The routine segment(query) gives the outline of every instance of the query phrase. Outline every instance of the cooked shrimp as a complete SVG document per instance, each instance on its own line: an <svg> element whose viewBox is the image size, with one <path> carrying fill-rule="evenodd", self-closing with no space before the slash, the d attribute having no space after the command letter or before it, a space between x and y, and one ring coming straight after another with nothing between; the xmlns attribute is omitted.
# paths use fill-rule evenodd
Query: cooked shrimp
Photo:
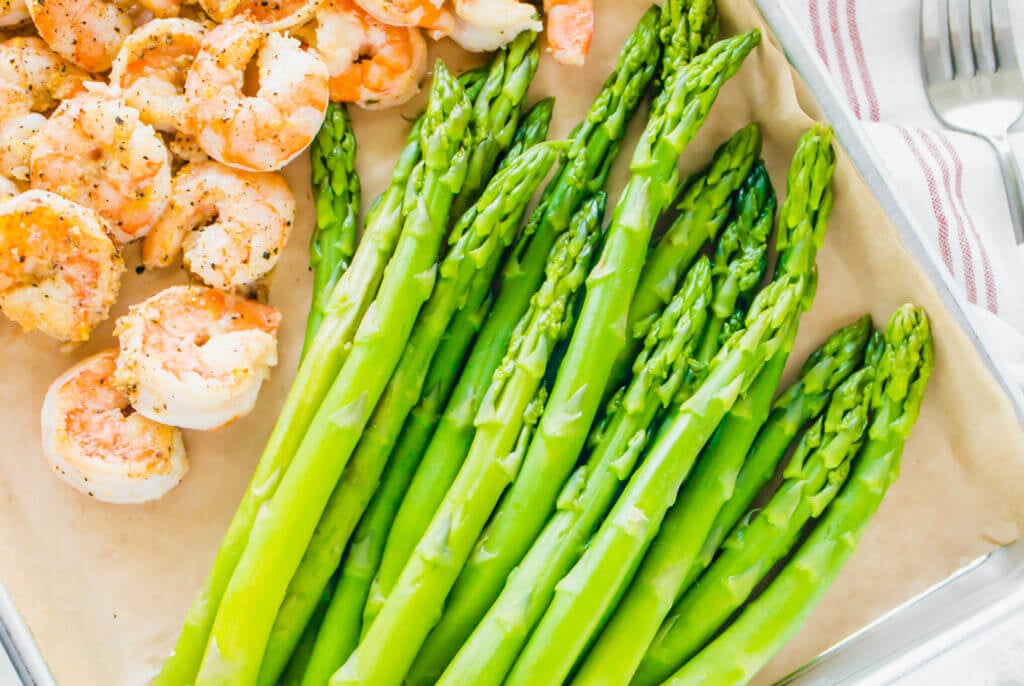
<svg viewBox="0 0 1024 686"><path fill-rule="evenodd" d="M489 52L497 50L509 44L520 32L517 28L506 30L480 27L470 23L460 17L456 17L453 30L446 35L464 49L473 52ZM441 34L431 34L435 38L441 38Z"/></svg>
<svg viewBox="0 0 1024 686"><path fill-rule="evenodd" d="M188 163L196 163L206 161L210 159L198 144L194 136L180 132L163 136L164 141L172 157L172 165L176 168Z"/></svg>
<svg viewBox="0 0 1024 686"><path fill-rule="evenodd" d="M199 0L201 6L215 21L223 22L233 18L242 19L260 24L266 29L281 30L298 26L310 20L323 0Z"/></svg>
<svg viewBox="0 0 1024 686"><path fill-rule="evenodd" d="M454 0L455 14L475 29L496 31L508 36L509 41L520 33L527 30L540 31L542 27L538 15L537 8L531 4L514 0Z"/></svg>
<svg viewBox="0 0 1024 686"><path fill-rule="evenodd" d="M118 349L111 349L92 356L73 366L54 381L44 399L41 416L43 454L51 469L73 488L100 501L123 504L145 502L160 498L180 482L190 468L180 430L160 424L134 412L127 395L116 388L112 383L117 364Z"/></svg>
<svg viewBox="0 0 1024 686"><path fill-rule="evenodd" d="M30 18L25 0L0 0L0 27L7 27L16 26L29 20Z"/></svg>
<svg viewBox="0 0 1024 686"><path fill-rule="evenodd" d="M57 106L59 101L79 93L88 75L53 52L39 37L16 37L0 42L0 172L16 179L27 180L29 176L29 157L33 138L45 121L44 115Z"/></svg>
<svg viewBox="0 0 1024 686"><path fill-rule="evenodd" d="M41 36L51 48L66 59L90 72L100 72L108 70L122 42L132 32L132 22L129 14L116 3L105 0L27 0L28 10L35 25Z"/></svg>
<svg viewBox="0 0 1024 686"><path fill-rule="evenodd" d="M213 158L231 166L251 171L271 171L279 169L300 154L313 139L324 119L329 98L327 66L316 52L303 49L298 40L265 30L252 22L232 21L220 25L208 32L186 80L186 99L191 115L192 129L200 146ZM258 67L258 92L251 96L244 92L246 67L255 55Z"/></svg>
<svg viewBox="0 0 1024 686"><path fill-rule="evenodd" d="M330 98L335 101L352 102L369 109L381 109L405 103L419 91L419 85L427 70L427 44L418 28L392 26L382 23L364 11L352 0L327 0L316 15L315 47L325 60L330 76Z"/></svg>
<svg viewBox="0 0 1024 686"><path fill-rule="evenodd" d="M101 218L93 211L46 191L30 190L0 202L0 307L6 315L27 330L37 329L60 340L71 341L86 341L92 329L108 316L110 308L116 299L125 265Z"/></svg>
<svg viewBox="0 0 1024 686"><path fill-rule="evenodd" d="M447 34L454 30L454 17L444 6L444 0L354 0L360 7L380 22L394 26L419 27Z"/></svg>
<svg viewBox="0 0 1024 686"><path fill-rule="evenodd" d="M594 32L595 18L592 0L544 0L544 6L547 22L547 37L549 48L555 60L561 64L572 66L582 66L588 53Z"/></svg>
<svg viewBox="0 0 1024 686"><path fill-rule="evenodd" d="M280 174L241 171L210 161L186 166L177 174L173 183L173 198L165 214L146 238L143 249L144 264L148 267L168 266L182 248L184 266L210 286L228 290L250 285L268 273L277 262L289 235L295 214L295 199Z"/></svg>
<svg viewBox="0 0 1024 686"><path fill-rule="evenodd" d="M121 342L115 384L126 392L138 413L159 422L187 428L206 430L217 428L247 414L253 409L261 385L277 362L276 336L281 314L274 308L211 288L176 285L131 308L128 314L118 320L115 331Z"/></svg>
<svg viewBox="0 0 1024 686"><path fill-rule="evenodd" d="M111 68L110 83L121 90L126 103L139 110L142 120L160 131L188 131L184 92L186 74L200 48L205 28L197 22L186 19L155 19L136 29L123 43Z"/></svg>
<svg viewBox="0 0 1024 686"><path fill-rule="evenodd" d="M126 242L142 237L162 214L169 200L171 180L170 159L166 148L152 127L141 122L138 110L128 106L110 90L99 84L88 84L88 92L63 102L46 122L34 139L31 157L31 187L52 191L96 210L109 224L117 241Z"/></svg>

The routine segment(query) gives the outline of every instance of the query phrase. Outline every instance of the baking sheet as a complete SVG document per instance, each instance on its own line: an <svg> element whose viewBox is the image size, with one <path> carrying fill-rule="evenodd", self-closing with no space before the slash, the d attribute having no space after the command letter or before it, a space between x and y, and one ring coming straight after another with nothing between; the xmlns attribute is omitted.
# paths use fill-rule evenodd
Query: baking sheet
<svg viewBox="0 0 1024 686"><path fill-rule="evenodd" d="M184 483L159 503L138 507L104 505L79 495L48 474L39 452L38 412L47 384L74 361L114 343L107 322L88 345L67 355L40 334L20 334L7 322L0 323L0 374L5 381L0 394L0 429L5 437L0 453L0 575L40 645L59 684L142 684L150 680L173 641L185 611L202 581L287 389L300 349L309 284L305 247L312 221L305 159L286 170L300 203L295 233L271 284L271 302L284 310L280 365L266 386L254 415L215 433L186 432L193 468ZM895 485L853 560L803 630L761 677L763 682L782 676L845 636L994 547L1018 538L1024 517L1024 437L1008 401L846 157L841 154L836 176L836 203L831 230L819 259L821 281L815 306L804 320L792 367L832 329L869 310L881 324L900 303L911 299L928 309L936 334L937 366L919 424L907 448L902 479ZM758 120L765 132L765 158L780 191L796 140L809 123L810 100L798 98L792 73L781 52L766 40L724 90L708 122L683 159L686 171L702 166L716 145L749 120ZM598 38L586 69L561 69L545 57L530 97L558 96L553 135L567 135L601 85L629 28L646 6L646 2L597 0ZM382 188L409 126L402 118L416 112L416 104L388 113L355 113L360 171L367 200ZM117 313L159 288L186 279L179 270L137 275L129 269ZM757 12L747 0L720 0L726 33L761 24ZM453 67L468 66L472 58L447 50ZM622 183L626 153L614 178L617 189Z"/></svg>

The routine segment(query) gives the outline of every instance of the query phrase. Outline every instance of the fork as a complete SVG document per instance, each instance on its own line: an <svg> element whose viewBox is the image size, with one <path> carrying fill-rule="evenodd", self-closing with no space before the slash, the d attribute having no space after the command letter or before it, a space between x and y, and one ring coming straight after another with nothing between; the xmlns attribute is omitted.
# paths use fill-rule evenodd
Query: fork
<svg viewBox="0 0 1024 686"><path fill-rule="evenodd" d="M921 0L921 55L928 99L935 114L948 127L984 138L994 148L998 156L1017 244L1024 244L1024 178L1014 156L1009 139L1009 131L1024 113L1024 80L1017 60L1011 27L1008 0Z"/></svg>

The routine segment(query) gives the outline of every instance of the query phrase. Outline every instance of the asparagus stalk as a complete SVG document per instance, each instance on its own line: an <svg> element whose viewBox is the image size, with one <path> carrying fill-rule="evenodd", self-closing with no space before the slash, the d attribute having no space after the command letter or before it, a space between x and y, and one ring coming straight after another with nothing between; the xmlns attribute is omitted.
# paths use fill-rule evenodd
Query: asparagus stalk
<svg viewBox="0 0 1024 686"><path fill-rule="evenodd" d="M796 632L853 553L890 485L897 479L903 446L916 420L933 363L931 336L926 316L918 307L907 305L897 310L889 321L871 400L872 418L867 441L854 462L850 476L817 525L775 579L738 617L729 627L665 682L672 685L695 684L746 684Z"/></svg>
<svg viewBox="0 0 1024 686"><path fill-rule="evenodd" d="M658 38L664 47L664 57L661 78L662 82L667 82L670 77L673 65L688 61L708 48L718 34L718 17L717 6L714 0L665 0L662 11Z"/></svg>
<svg viewBox="0 0 1024 686"><path fill-rule="evenodd" d="M672 618L661 627L659 636L670 637L660 643L658 653L646 655L631 684L658 684L666 679L709 640L751 595L756 587L795 544L809 519L819 516L832 500L847 477L850 462L862 445L868 422L868 402L875 371L870 365L849 376L835 391L827 411L804 434L784 474L785 479L767 504L738 526L725 543L722 552L696 585L685 593L674 609Z"/></svg>
<svg viewBox="0 0 1024 686"><path fill-rule="evenodd" d="M723 423L701 457L693 477L683 487L674 506L669 511L634 579L582 666L576 680L577 684L628 683L660 626L683 591L683 582L696 565L701 548L722 505L730 499L737 475L761 425L767 416L796 334L795 329L766 366L765 371ZM831 135L812 129L799 145L791 167L779 241L780 260L775 278L798 279L809 269L805 259L791 259L790 237L801 233L800 224L815 226L814 233L824 233L831 207L831 179L834 167L834 152L831 146ZM730 282L719 280L715 298L722 294L726 309L718 311L724 320L735 304ZM767 231L774 211L765 218L759 211L752 214L763 219L753 224ZM757 248L755 239L754 263L763 267L763 252ZM745 255L734 261L746 265ZM738 232L723 239L737 238Z"/></svg>
<svg viewBox="0 0 1024 686"><path fill-rule="evenodd" d="M634 365L634 380L615 395L606 414L603 430L597 431L590 457L569 481L559 500L558 509L492 605L489 598L481 598L471 612L450 600L443 617L420 652L408 681L414 683L437 683L442 670L441 684L501 684L531 631L545 609L557 583L579 557L585 545L610 506L621 484L629 475L664 408L674 399L690 356L699 341L711 297L711 267L705 257L692 267L683 285L646 337L645 345ZM448 664L455 651L459 654Z"/></svg>
<svg viewBox="0 0 1024 686"><path fill-rule="evenodd" d="M527 91L535 75L539 62L538 33L527 31L520 34L492 60L487 78L480 93L475 97L469 131L470 149L466 181L453 202L452 217L457 219L475 203L481 191L491 177L501 157L510 146L523 111Z"/></svg>
<svg viewBox="0 0 1024 686"><path fill-rule="evenodd" d="M677 159L704 120L720 88L760 39L756 31L720 42L685 66L681 64L666 88L671 97L661 112L652 116L634 154L631 174L610 226L600 261L590 276L579 321L559 370L545 414L525 459L522 471L488 526L488 533L478 544L453 593L474 595L480 588L491 599L540 532L555 505L560 490L576 462L611 377L614 362L625 345L627 315L655 222L676 192L679 181Z"/></svg>
<svg viewBox="0 0 1024 686"><path fill-rule="evenodd" d="M310 346L323 319L333 289L342 274L347 270L355 248L361 193L359 178L355 168L356 141L345 106L339 103L330 103L325 120L310 148L311 168L316 210L316 224L310 240L310 263L313 273L313 292L305 339L304 349Z"/></svg>
<svg viewBox="0 0 1024 686"><path fill-rule="evenodd" d="M731 314L738 301L746 301L759 283L764 272L766 243L774 219L775 199L763 167L760 175L754 175L739 197L735 220L726 228L715 255L714 274L714 299L711 316L706 326L717 341L720 325L715 325L720 313ZM494 578L491 587L457 585L447 603L444 616L426 643L412 673L415 681L432 684L501 591L504 579ZM639 428L628 422L620 422L611 431L613 451L621 452L634 434L653 421L653 415L644 417ZM688 363L680 368L678 378L673 380L672 396L679 391L680 382L684 379ZM564 569L552 580L552 585L568 570ZM768 403L774 390L774 385L769 391ZM472 560L467 566L467 571L472 569ZM687 363L693 351L687 353Z"/></svg>
<svg viewBox="0 0 1024 686"><path fill-rule="evenodd" d="M463 462L473 438L473 417L507 346L513 330L542 281L547 257L557 237L564 232L584 203L603 187L611 164L616 157L627 126L651 80L660 53L657 38L658 9L654 7L644 15L622 49L617 66L594 101L587 116L574 133L564 165L546 191L544 200L533 214L524 235L509 256L500 279L498 296L445 408L442 393L426 395L403 432L400 446L418 447L426 452L391 528L379 570L368 599L363 626L368 626L385 600Z"/></svg>
<svg viewBox="0 0 1024 686"><path fill-rule="evenodd" d="M816 164L820 156L832 155L830 130L816 125L803 138L791 168L790 196L796 204L781 224L778 238L780 267L773 282L758 294L746 319L746 328L730 339L713 360L707 381L678 410L663 430L576 566L559 583L555 596L517 661L507 682L509 686L532 683L537 678L557 680L566 678L616 600L623 592L677 495L699 452L742 394L753 384L764 365L788 345L801 315L810 305L816 285L815 255L824 238L827 217L818 217L819 211L827 214L831 205L830 177L832 166ZM815 192L806 192L804 181L812 168L819 174L810 176ZM648 642L640 625L638 636L645 650Z"/></svg>
<svg viewBox="0 0 1024 686"><path fill-rule="evenodd" d="M384 274L379 291L353 339L349 356L335 379L272 498L262 506L219 607L196 684L255 682L269 634L290 580L300 561L329 497L399 359L422 304L428 297L434 284L438 251L447 227L452 198L460 188L466 167L465 133L470 113L465 91L440 62L436 65L429 105L421 128L423 160L415 169L406 192L404 224L398 244Z"/></svg>
<svg viewBox="0 0 1024 686"><path fill-rule="evenodd" d="M753 123L738 131L719 147L708 167L688 183L677 204L679 216L657 243L647 261L630 308L628 331L632 338L617 364L627 364L643 336L644 323L657 314L672 295L679 280L705 243L715 239L726 224L732 210L734 197L750 172L760 152L762 139L759 128ZM764 192L763 188L750 192Z"/></svg>
<svg viewBox="0 0 1024 686"><path fill-rule="evenodd" d="M477 431L468 457L409 560L390 596L357 648L331 680L330 684L400 684L433 623L439 618L446 594L498 499L517 473L533 427L542 410L543 380L555 346L570 331L574 297L581 288L599 232L601 215L599 201L590 201L588 211L558 240L547 266L547 277L513 335L506 357L498 369L476 416Z"/></svg>
<svg viewBox="0 0 1024 686"><path fill-rule="evenodd" d="M325 619L336 585L337 577L333 577L325 589L300 639L292 653L279 682L279 686L301 686L304 677L312 657L318 633Z"/></svg>
<svg viewBox="0 0 1024 686"><path fill-rule="evenodd" d="M321 403L346 359L356 330L375 294L402 227L402 204L406 185L421 157L419 121L413 128L407 144L396 163L389 186L373 205L366 218L364 233L349 269L344 272L332 292L316 335L306 349L283 407L249 485L227 530L205 584L190 608L175 646L154 682L154 686L177 686L194 683L222 596L241 556L260 508L271 498Z"/></svg>

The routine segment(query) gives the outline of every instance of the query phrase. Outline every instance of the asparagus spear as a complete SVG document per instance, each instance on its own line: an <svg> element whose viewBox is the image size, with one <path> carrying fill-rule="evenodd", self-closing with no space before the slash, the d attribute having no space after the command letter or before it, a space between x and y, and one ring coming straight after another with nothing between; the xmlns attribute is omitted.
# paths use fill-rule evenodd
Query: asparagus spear
<svg viewBox="0 0 1024 686"><path fill-rule="evenodd" d="M705 328L714 328L711 334L717 339L721 324L716 325L717 311L731 314L738 301L746 300L759 283L764 272L766 243L774 218L775 200L766 173L762 168L762 175L753 175L739 199L737 215L724 232L715 256L712 316ZM505 578L486 578L491 586L457 584L447 603L444 616L426 643L412 673L416 681L433 683L451 658L501 591ZM612 451L621 452L634 434L651 423L654 418L652 414L643 418L639 427L634 422L620 422L610 432ZM688 364L684 364L680 369L670 397L679 391L680 382L684 379ZM566 550L569 566L575 561L570 551ZM568 569L563 569L552 581L552 586ZM467 565L466 575L474 567L471 560ZM687 352L687 363L693 353Z"/></svg>
<svg viewBox="0 0 1024 686"><path fill-rule="evenodd" d="M356 142L345 106L339 103L330 103L325 120L310 148L312 179L316 208L316 222L310 243L310 263L313 273L313 295L308 319L304 347L309 348L324 317L329 298L337 281L348 267L355 248L361 193L359 178L355 168Z"/></svg>
<svg viewBox="0 0 1024 686"><path fill-rule="evenodd" d="M804 434L784 473L785 480L766 505L740 524L725 543L722 552L697 584L685 593L674 610L672 618L661 627L658 636L672 636L660 643L658 653L646 655L631 684L659 684L696 653L750 596L756 587L795 544L809 519L819 516L832 500L847 477L850 462L862 445L868 422L868 403L875 370L869 365L847 378L835 391L826 412Z"/></svg>
<svg viewBox="0 0 1024 686"><path fill-rule="evenodd" d="M664 48L664 56L661 79L665 83L671 75L672 66L691 59L708 48L718 34L718 17L717 6L714 0L666 0L663 6L659 30L659 38Z"/></svg>
<svg viewBox="0 0 1024 686"><path fill-rule="evenodd" d="M731 495L737 474L760 426L766 419L796 333L794 329L745 397L721 425L699 461L694 475L682 489L676 503L669 511L629 588L583 664L576 681L580 684L628 683L663 621L684 589L683 582L697 563L697 558L718 512ZM786 200L782 207L777 278L799 279L807 272L806 259L792 259L791 236L800 234L799 224L813 225L815 233L823 233L831 210L831 179L834 167L834 152L831 146L831 135L812 129L801 141L790 169ZM715 296L724 293L727 307L729 287L725 283Z"/></svg>
<svg viewBox="0 0 1024 686"><path fill-rule="evenodd" d="M509 686L531 683L535 679L557 680L566 678L615 601L621 596L699 453L741 394L747 391L765 364L788 345L801 315L810 305L816 285L815 255L824 238L825 219L831 204L830 180L832 165L819 164L819 157L832 155L830 129L816 125L803 138L790 170L790 196L794 205L780 224L777 244L780 248L779 265L775 280L758 294L746 319L746 328L730 339L713 360L707 381L678 410L663 430L578 563L559 583L555 596L517 661L507 682ZM638 636L646 650L645 627L640 625Z"/></svg>
<svg viewBox="0 0 1024 686"><path fill-rule="evenodd" d="M492 60L487 80L474 100L469 132L470 148L466 181L453 202L452 217L457 219L475 203L481 191L491 177L500 158L510 146L523 111L527 90L535 75L539 62L538 33L527 31L520 34Z"/></svg>
<svg viewBox="0 0 1024 686"><path fill-rule="evenodd" d="M300 686L312 657L318 633L325 619L328 608L334 592L338 576L334 576L326 588L290 657L279 682L279 686Z"/></svg>
<svg viewBox="0 0 1024 686"><path fill-rule="evenodd" d="M420 126L417 122L410 134L408 142L396 163L389 186L373 205L367 214L364 233L352 262L331 293L324 317L312 342L304 351L303 358L283 407L249 485L227 530L205 584L190 608L175 646L154 682L154 686L177 686L194 682L222 596L246 545L254 522L260 509L272 496L330 386L347 357L355 331L375 294L402 227L402 204L406 186L415 167L421 159Z"/></svg>
<svg viewBox="0 0 1024 686"><path fill-rule="evenodd" d="M358 647L332 678L330 684L400 684L428 631L440 615L445 596L499 497L515 476L534 427L522 428L534 424L542 411L543 381L554 347L570 331L574 296L581 288L600 229L601 208L599 201L589 201L587 212L558 240L548 263L546 280L532 300L530 308L520 322L475 419L477 430L468 458L413 553L392 592Z"/></svg>
<svg viewBox="0 0 1024 686"><path fill-rule="evenodd" d="M404 430L399 447L425 450L425 454L391 528L379 570L368 599L364 623L367 627L385 600L465 458L473 437L473 418L494 372L505 352L511 333L543 279L545 262L557 236L562 235L586 200L601 190L629 122L649 84L660 54L657 38L658 9L654 7L644 15L622 49L616 70L610 75L582 123L573 135L564 165L546 191L544 200L533 214L524 235L512 251L500 278L498 296L445 408L444 393L427 393Z"/></svg>
<svg viewBox="0 0 1024 686"><path fill-rule="evenodd" d="M877 366L877 380L871 396L872 418L865 446L855 460L848 480L797 552L765 590L741 612L736 620L665 683L673 685L694 684L746 684L774 655L797 630L848 561L891 484L897 479L903 446L919 414L920 405L933 364L931 337L926 315L916 306L906 305L895 311L885 331L885 346Z"/></svg>
<svg viewBox="0 0 1024 686"><path fill-rule="evenodd" d="M611 505L620 486L630 473L665 406L673 400L690 356L702 331L711 297L711 267L705 257L692 267L683 285L647 335L644 348L635 362L633 380L615 395L606 414L603 430L595 431L594 447L588 460L567 483L556 512L495 601L485 596L467 613L465 598L461 606L451 597L442 618L421 651L408 679L410 683L437 683L442 670L441 684L501 684L533 627L545 609L557 583L579 557L585 545ZM457 650L459 654L447 664Z"/></svg>
<svg viewBox="0 0 1024 686"><path fill-rule="evenodd" d="M406 192L404 224L398 244L384 274L379 291L353 339L350 352L271 499L263 505L220 604L196 684L255 681L277 611L331 493L397 363L421 307L433 288L438 250L447 227L452 199L461 186L466 161L465 134L470 112L464 89L439 61L435 69L430 101L421 129L423 160L415 169Z"/></svg>
<svg viewBox="0 0 1024 686"><path fill-rule="evenodd" d="M761 136L759 128L753 123L738 131L718 148L709 166L688 183L677 204L679 216L657 243L647 261L630 308L628 330L633 338L616 364L628 364L631 354L642 339L644 322L657 314L672 295L680 278L705 243L716 238L729 219L734 197L748 175L760 152Z"/></svg>
<svg viewBox="0 0 1024 686"><path fill-rule="evenodd" d="M632 174L610 224L601 259L588 279L588 288L579 321L559 370L545 414L523 464L522 471L494 516L460 580L456 593L470 592L461 589L498 588L525 553L546 522L556 502L558 493L576 462L609 382L615 360L625 346L625 323L655 220L663 212L678 186L677 158L697 131L724 81L732 75L760 38L756 31L723 41L676 72L668 83L669 103L650 120L633 157Z"/></svg>

